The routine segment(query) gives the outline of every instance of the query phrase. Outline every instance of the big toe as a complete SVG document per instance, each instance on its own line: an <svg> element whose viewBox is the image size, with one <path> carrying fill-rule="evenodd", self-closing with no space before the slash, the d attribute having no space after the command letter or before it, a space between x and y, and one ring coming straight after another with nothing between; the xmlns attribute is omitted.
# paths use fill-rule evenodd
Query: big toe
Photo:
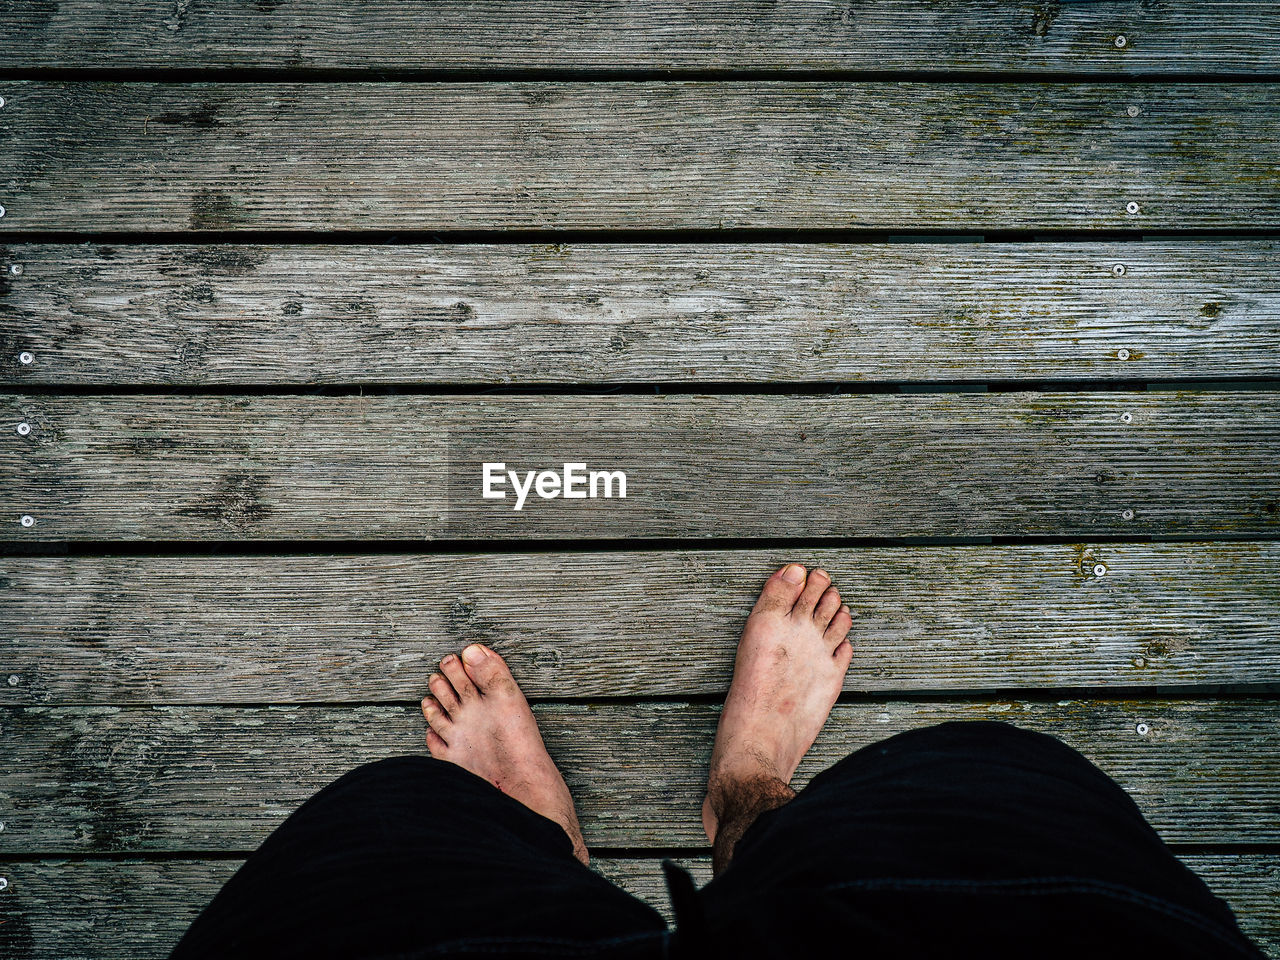
<svg viewBox="0 0 1280 960"><path fill-rule="evenodd" d="M494 651L480 644L472 644L462 650L462 658L467 673L482 694L490 694L515 687L514 679L503 658Z"/></svg>
<svg viewBox="0 0 1280 960"><path fill-rule="evenodd" d="M789 564L773 574L765 584L752 612L775 611L785 613L790 612L805 587L806 577L805 568L798 564Z"/></svg>

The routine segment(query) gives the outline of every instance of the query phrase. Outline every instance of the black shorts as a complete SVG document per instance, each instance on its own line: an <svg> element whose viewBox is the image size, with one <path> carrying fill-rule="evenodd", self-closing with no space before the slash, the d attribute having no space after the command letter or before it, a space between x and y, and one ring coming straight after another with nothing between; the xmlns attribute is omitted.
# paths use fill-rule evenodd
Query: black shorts
<svg viewBox="0 0 1280 960"><path fill-rule="evenodd" d="M407 958L444 956L803 957L833 954L852 957L1119 958L1263 957L1238 929L1230 909L1169 851L1121 788L1086 759L1053 737L994 722L951 722L905 733L859 750L813 779L790 804L761 816L742 837L729 870L699 891L679 868L666 864L677 928L670 931L659 913L577 862L561 828L457 766L423 757L399 757L362 766L319 792L265 841L196 920L174 952L173 958Z"/></svg>

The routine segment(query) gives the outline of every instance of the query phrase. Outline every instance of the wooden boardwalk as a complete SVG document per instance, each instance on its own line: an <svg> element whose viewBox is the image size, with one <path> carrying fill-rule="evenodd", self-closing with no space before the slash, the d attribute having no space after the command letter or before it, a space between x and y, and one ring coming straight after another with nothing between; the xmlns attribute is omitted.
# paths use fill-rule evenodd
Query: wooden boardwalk
<svg viewBox="0 0 1280 960"><path fill-rule="evenodd" d="M425 749L417 704L434 661L474 639L510 658L576 797L598 868L666 910L656 857L671 854L710 875L697 804L737 633L763 577L787 559L825 566L854 610L855 657L840 704L799 776L802 781L855 746L940 720L995 717L1060 736L1113 775L1271 955L1280 958L1280 1L935 4L916 0L431 2L14 0L0 45L0 664L0 957L160 958L241 859L309 793L356 763ZM483 463L530 470L580 461L628 475L627 498L483 500Z"/></svg>

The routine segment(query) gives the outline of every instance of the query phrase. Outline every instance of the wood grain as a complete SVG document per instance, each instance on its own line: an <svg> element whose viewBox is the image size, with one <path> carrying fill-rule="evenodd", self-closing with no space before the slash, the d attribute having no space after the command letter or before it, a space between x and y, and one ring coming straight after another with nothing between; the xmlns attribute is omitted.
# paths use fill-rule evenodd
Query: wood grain
<svg viewBox="0 0 1280 960"><path fill-rule="evenodd" d="M30 953L20 954L26 960L159 960L167 955L191 921L239 865L237 860L176 859L153 861L135 859L116 861L40 860L0 865L0 872L11 884L0 899L7 923L0 925L0 947L25 935L30 938ZM1206 881L1236 911L1242 929L1271 957L1280 957L1280 860L1273 854L1184 855L1180 858ZM658 859L594 858L593 867L673 920ZM710 858L678 858L700 884L710 879Z"/></svg>
<svg viewBox="0 0 1280 960"><path fill-rule="evenodd" d="M798 244L162 245L49 244L0 246L0 277L0 359L33 351L33 364L0 363L0 381L19 384L220 384L742 382L1280 377L1280 249L1272 240L1183 242Z"/></svg>
<svg viewBox="0 0 1280 960"><path fill-rule="evenodd" d="M738 636L760 585L773 569L792 558L827 569L854 613L854 659L845 687L860 692L1017 689L1274 682L1280 673L1280 545L1273 542L879 548L789 551L698 551L471 555L10 558L0 559L0 675L17 677L16 685L0 684L0 704L284 703L417 700L438 659L472 641L485 642L506 656L527 694L535 698L720 695L728 688Z"/></svg>
<svg viewBox="0 0 1280 960"><path fill-rule="evenodd" d="M8 514L0 538L20 541L96 539L404 539L902 536L1273 534L1280 528L1280 430L1274 398L1266 393L1109 392L1016 394L623 396L0 396L0 422L30 424L30 435L11 433L0 448ZM627 498L529 499L520 511L509 484L506 499L482 499L482 463L498 461L523 474L574 462L627 475Z"/></svg>
<svg viewBox="0 0 1280 960"><path fill-rule="evenodd" d="M1273 108L1273 87L1259 84L1104 85L744 82L251 84L59 83L26 81L5 84L0 121L0 167L9 171L0 231L487 230L802 228L879 228L896 230L1277 228L1280 224L1280 116Z"/></svg>
<svg viewBox="0 0 1280 960"><path fill-rule="evenodd" d="M399 754L425 753L423 718L415 706L67 708L29 707L0 710L0 748L10 761L0 767L5 849L15 854L53 855L61 852L249 851L314 791L361 762ZM850 751L906 729L957 719L1001 720L1052 734L1077 748L1128 790L1153 825L1169 842L1274 843L1280 840L1280 748L1280 706L1274 700L1173 701L945 702L839 703L797 777L800 784ZM544 738L576 798L586 841L593 846L665 848L705 844L699 809L718 710L671 701L634 704L544 704L534 707Z"/></svg>
<svg viewBox="0 0 1280 960"><path fill-rule="evenodd" d="M615 5L569 0L533 5L445 0L409 5L391 0L362 0L357 11L339 0L282 0L253 4L222 0L175 4L170 0L62 0L58 3L20 0L7 5L8 25L0 53L12 67L333 68L376 71L412 68L436 71L525 70L913 70L939 72L950 70L1135 73L1274 72L1280 67L1280 36L1276 6L1272 2L1167 0L1157 4L1007 3L994 0L957 4L901 0L796 0L783 4L726 0L644 0Z"/></svg>

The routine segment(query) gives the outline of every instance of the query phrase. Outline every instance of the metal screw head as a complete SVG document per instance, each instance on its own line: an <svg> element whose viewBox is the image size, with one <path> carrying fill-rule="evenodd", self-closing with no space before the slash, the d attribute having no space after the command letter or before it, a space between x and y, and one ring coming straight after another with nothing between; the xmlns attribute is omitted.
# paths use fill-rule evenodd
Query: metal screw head
<svg viewBox="0 0 1280 960"><path fill-rule="evenodd" d="M1129 412L1124 412L1120 417L1121 422L1126 423L1130 423L1132 420L1132 416Z"/></svg>
<svg viewBox="0 0 1280 960"><path fill-rule="evenodd" d="M20 363L24 365L28 365L34 362L34 355L28 351L24 351L20 353L18 358Z"/></svg>
<svg viewBox="0 0 1280 960"><path fill-rule="evenodd" d="M30 515L22 515L20 519L20 524L24 527L28 528L33 526L35 523L34 517Z"/></svg>
<svg viewBox="0 0 1280 960"><path fill-rule="evenodd" d="M1139 656L1133 659L1133 663L1135 667L1140 668L1144 668L1146 665L1146 661L1144 657Z"/></svg>
<svg viewBox="0 0 1280 960"><path fill-rule="evenodd" d="M1135 201L1131 201L1126 204L1126 210L1129 215L1137 215L1140 211L1140 205Z"/></svg>
<svg viewBox="0 0 1280 960"><path fill-rule="evenodd" d="M1127 113L1129 117L1135 117L1139 116L1141 112L1141 108L1136 105L1130 105L1127 109Z"/></svg>
<svg viewBox="0 0 1280 960"><path fill-rule="evenodd" d="M5 824L2 822L0 822L0 832L3 832L5 829Z"/></svg>
<svg viewBox="0 0 1280 960"><path fill-rule="evenodd" d="M1121 514L1122 519L1126 521L1131 521L1134 517L1134 511L1131 509L1125 509Z"/></svg>
<svg viewBox="0 0 1280 960"><path fill-rule="evenodd" d="M14 275L20 275L24 272L24 268L22 264L12 264L9 269L9 272Z"/></svg>
<svg viewBox="0 0 1280 960"><path fill-rule="evenodd" d="M1 892L7 889L9 885L9 881L5 877L0 877L0 892Z"/></svg>
<svg viewBox="0 0 1280 960"><path fill-rule="evenodd" d="M1112 274L1118 277L1126 275L1127 269L1124 264L1118 263L1112 266Z"/></svg>
<svg viewBox="0 0 1280 960"><path fill-rule="evenodd" d="M6 102L4 97L0 97L0 109L4 106Z"/></svg>
<svg viewBox="0 0 1280 960"><path fill-rule="evenodd" d="M1146 736L1150 731L1150 727L1145 723L1138 723L1135 727L1135 731L1141 736Z"/></svg>
<svg viewBox="0 0 1280 960"><path fill-rule="evenodd" d="M1118 359L1122 360L1128 360L1131 356L1129 349L1122 348L1117 351L1117 355Z"/></svg>
<svg viewBox="0 0 1280 960"><path fill-rule="evenodd" d="M1128 46L1128 41L1126 35L1117 35L1114 39L1114 46L1118 49L1122 49Z"/></svg>
<svg viewBox="0 0 1280 960"><path fill-rule="evenodd" d="M28 436L31 430L29 423L23 422L16 425L16 433L21 436Z"/></svg>
<svg viewBox="0 0 1280 960"><path fill-rule="evenodd" d="M6 211L2 204L1 206L0 204L0 217L3 217L5 215Z"/></svg>
<svg viewBox="0 0 1280 960"><path fill-rule="evenodd" d="M12 687L17 687L20 683L20 677L17 675L10 675L7 680L8 684Z"/></svg>
<svg viewBox="0 0 1280 960"><path fill-rule="evenodd" d="M1104 576L1107 572L1107 567L1101 563L1093 565L1093 574L1098 577Z"/></svg>

